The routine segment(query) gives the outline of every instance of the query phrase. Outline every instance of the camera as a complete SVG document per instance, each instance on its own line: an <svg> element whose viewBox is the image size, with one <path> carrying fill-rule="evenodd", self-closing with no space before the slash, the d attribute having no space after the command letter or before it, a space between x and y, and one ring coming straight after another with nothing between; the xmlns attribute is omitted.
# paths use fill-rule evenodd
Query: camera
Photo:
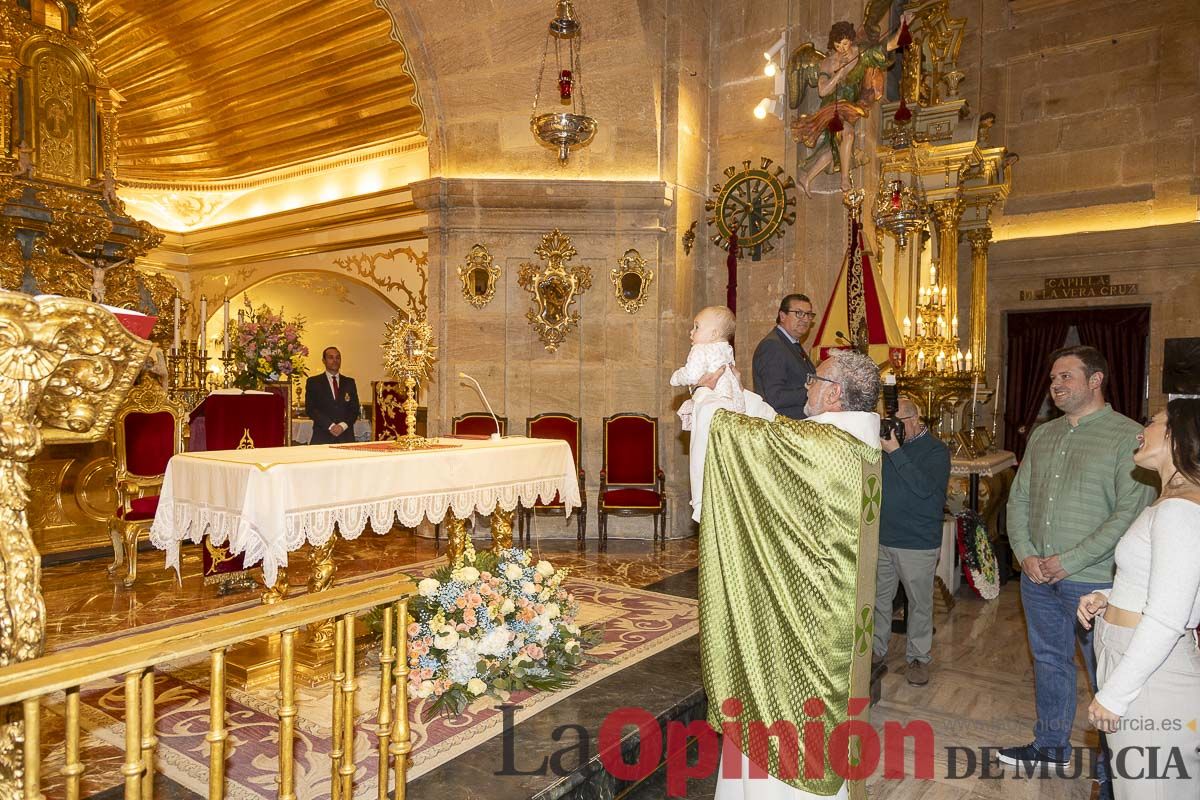
<svg viewBox="0 0 1200 800"><path fill-rule="evenodd" d="M894 439L898 445L904 445L905 431L903 421L898 418L899 391L893 375L885 376L885 381L881 387L884 409L880 422L880 439Z"/></svg>

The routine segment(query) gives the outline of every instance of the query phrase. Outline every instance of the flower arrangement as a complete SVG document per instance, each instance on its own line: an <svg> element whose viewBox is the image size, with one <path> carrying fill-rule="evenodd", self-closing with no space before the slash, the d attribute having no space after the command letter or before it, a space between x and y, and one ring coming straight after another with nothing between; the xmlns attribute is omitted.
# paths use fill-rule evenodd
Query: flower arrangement
<svg viewBox="0 0 1200 800"><path fill-rule="evenodd" d="M992 549L983 518L969 511L957 515L957 544L964 576L969 586L983 599L988 600L995 599L999 593L999 575L997 559Z"/></svg>
<svg viewBox="0 0 1200 800"><path fill-rule="evenodd" d="M432 700L426 713L461 714L474 699L486 695L503 700L509 692L525 689L558 690L574 683L570 675L582 665L585 648L599 641L600 630L582 631L575 623L579 603L562 585L567 573L519 548L477 554L468 541L466 551L454 566L446 566L419 582L417 596L410 600L408 697Z"/></svg>
<svg viewBox="0 0 1200 800"><path fill-rule="evenodd" d="M239 321L231 332L231 352L239 370L234 382L236 386L245 389L258 388L265 381L290 380L293 375L303 377L307 372L304 361L310 351L301 341L304 325L303 318L297 317L289 322L284 319L282 311L277 314L264 304L254 309L248 298L244 298L246 313L239 312Z"/></svg>

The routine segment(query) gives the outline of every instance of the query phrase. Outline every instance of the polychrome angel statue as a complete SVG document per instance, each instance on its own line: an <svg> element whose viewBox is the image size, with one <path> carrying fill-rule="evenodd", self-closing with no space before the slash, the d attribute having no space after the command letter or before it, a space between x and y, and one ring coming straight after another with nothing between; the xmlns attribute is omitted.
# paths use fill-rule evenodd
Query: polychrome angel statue
<svg viewBox="0 0 1200 800"><path fill-rule="evenodd" d="M842 192L850 190L855 126L884 95L884 74L891 63L890 53L908 42L901 42L902 34L907 33L908 13L903 14L900 26L885 37L871 36L882 16L890 10L890 3L876 0L868 4L863 36L856 36L855 26L849 21L834 22L828 37L829 56L820 51L809 41L792 52L788 62L788 83L789 105L793 110L800 108L810 88L815 88L820 98L819 108L813 113L802 113L792 123L793 139L806 145L812 151L803 166L799 185L810 198L809 184L818 173L831 165L840 170Z"/></svg>

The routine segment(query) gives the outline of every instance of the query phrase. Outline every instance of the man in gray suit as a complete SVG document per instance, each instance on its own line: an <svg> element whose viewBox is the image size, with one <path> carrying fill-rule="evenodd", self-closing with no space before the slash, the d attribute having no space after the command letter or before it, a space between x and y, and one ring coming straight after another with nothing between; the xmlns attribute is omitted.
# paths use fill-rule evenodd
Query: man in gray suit
<svg viewBox="0 0 1200 800"><path fill-rule="evenodd" d="M777 326L758 344L753 357L753 388L779 413L797 420L805 418L804 408L807 400L807 382L809 374L815 374L815 367L800 344L812 326L816 316L810 299L802 294L789 294L782 299L777 316Z"/></svg>

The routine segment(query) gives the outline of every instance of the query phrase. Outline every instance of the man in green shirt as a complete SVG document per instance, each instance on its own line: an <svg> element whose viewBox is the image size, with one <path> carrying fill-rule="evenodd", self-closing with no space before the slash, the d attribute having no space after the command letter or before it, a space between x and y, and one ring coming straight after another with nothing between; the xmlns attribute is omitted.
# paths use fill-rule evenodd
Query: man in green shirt
<svg viewBox="0 0 1200 800"><path fill-rule="evenodd" d="M1154 488L1135 479L1133 457L1141 425L1113 410L1103 399L1108 364L1095 348L1075 345L1051 354L1050 396L1064 416L1041 425L1032 434L1015 480L1007 507L1009 541L1022 564L1021 593L1035 672L1037 717L1032 744L999 750L1000 762L1069 765L1070 737L1076 709L1075 644L1080 643L1093 691L1096 687L1096 668L1090 633L1076 625L1075 614L1080 596L1112 585L1114 548L1132 521L1154 497Z"/></svg>

